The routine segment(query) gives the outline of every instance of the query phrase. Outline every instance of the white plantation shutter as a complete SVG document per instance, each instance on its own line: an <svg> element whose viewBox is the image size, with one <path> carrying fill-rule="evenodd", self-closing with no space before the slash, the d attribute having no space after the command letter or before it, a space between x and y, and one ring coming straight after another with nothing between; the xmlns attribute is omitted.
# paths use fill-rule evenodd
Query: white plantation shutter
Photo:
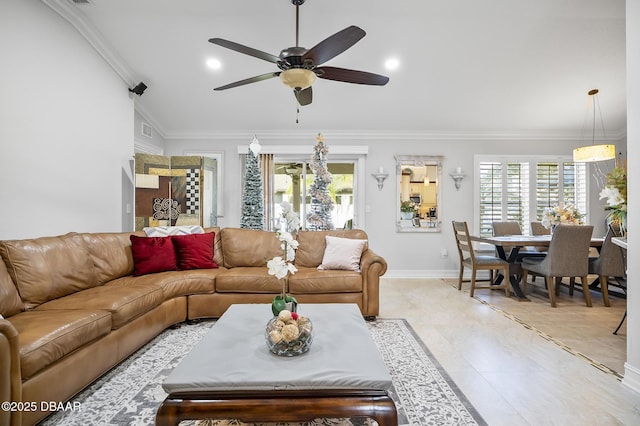
<svg viewBox="0 0 640 426"><path fill-rule="evenodd" d="M492 156L489 160L479 155L476 159L478 182L476 197L478 201L477 219L479 235L492 236L492 221L515 221L520 224L523 234L530 234L530 221L540 221L545 208L562 203L573 203L581 213L587 212L587 180L585 164L559 161L555 157L552 161L542 158L528 158L524 161Z"/></svg>

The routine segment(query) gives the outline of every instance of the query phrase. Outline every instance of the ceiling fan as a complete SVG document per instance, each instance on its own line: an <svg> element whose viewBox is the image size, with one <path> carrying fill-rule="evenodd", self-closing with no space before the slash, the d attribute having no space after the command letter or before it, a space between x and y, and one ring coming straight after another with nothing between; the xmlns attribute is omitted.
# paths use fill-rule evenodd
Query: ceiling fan
<svg viewBox="0 0 640 426"><path fill-rule="evenodd" d="M316 77L331 80L349 83L383 86L389 81L388 77L368 72L320 65L333 58L351 47L366 35L365 31L356 26L350 26L332 35L308 50L299 46L299 6L304 4L305 0L291 0L292 4L296 6L296 46L283 49L278 56L274 55L227 40L219 38L211 38L208 42L276 64L281 71L272 72L248 78L215 88L216 91L228 89L277 77L286 85L292 88L299 104L303 106L312 103L312 85Z"/></svg>

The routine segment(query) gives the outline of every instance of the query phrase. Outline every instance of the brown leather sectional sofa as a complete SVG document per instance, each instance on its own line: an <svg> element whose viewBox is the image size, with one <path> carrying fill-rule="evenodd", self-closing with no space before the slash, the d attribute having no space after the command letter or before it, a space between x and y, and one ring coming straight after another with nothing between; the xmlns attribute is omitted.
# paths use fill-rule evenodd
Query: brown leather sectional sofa
<svg viewBox="0 0 640 426"><path fill-rule="evenodd" d="M220 268L171 271L135 276L130 236L144 233L72 233L60 236L0 242L0 313L5 319L0 318L0 402L10 402L9 410L0 410L0 425L31 425L48 415L41 407L50 401L62 402L67 400L171 325L190 319L221 316L230 305L236 303L269 303L281 290L281 282L267 273L266 260L283 253L273 232L228 228L210 228L206 232L215 232L214 259ZM377 317L379 308L379 277L386 272L386 261L366 246L361 258L361 271L317 270L324 253L326 235L367 240L366 232L359 230L301 231L297 236L299 243L295 263L299 271L290 278L288 291L301 303L356 303L365 317Z"/></svg>

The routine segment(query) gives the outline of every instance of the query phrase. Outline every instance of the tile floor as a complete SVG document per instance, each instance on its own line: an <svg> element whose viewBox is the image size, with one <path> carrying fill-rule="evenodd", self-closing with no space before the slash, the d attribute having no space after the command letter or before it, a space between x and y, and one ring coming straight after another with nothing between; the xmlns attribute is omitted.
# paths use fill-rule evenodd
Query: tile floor
<svg viewBox="0 0 640 426"><path fill-rule="evenodd" d="M593 307L587 309L580 291L570 297L563 288L557 308L551 308L544 293L534 291L530 296L531 302L520 302L506 297L499 291L477 290L474 298L469 298L468 283L464 283L462 293L457 290L457 281L449 279L387 279L382 277L380 291L380 318L406 318L467 397L490 425L640 425L640 396L624 387L616 373L622 374L626 350L626 326L622 327L617 336L611 335L625 310L626 300L612 297L612 308L605 308L598 293L592 291Z"/></svg>

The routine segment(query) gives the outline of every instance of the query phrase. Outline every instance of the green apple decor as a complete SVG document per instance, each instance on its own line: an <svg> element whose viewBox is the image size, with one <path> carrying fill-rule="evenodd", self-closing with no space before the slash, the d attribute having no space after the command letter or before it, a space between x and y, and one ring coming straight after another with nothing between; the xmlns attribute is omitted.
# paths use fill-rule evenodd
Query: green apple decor
<svg viewBox="0 0 640 426"><path fill-rule="evenodd" d="M288 275L297 272L297 268L292 263L295 258L295 250L298 246L298 241L294 240L292 234L286 231L277 231L276 236L281 242L281 247L283 250L284 259L282 256L277 256L267 262L268 273L275 276L282 281L282 290L281 294L275 297L272 302L272 311L275 317L283 310L287 310L292 312L296 312L297 306L297 302L295 298L287 294Z"/></svg>

